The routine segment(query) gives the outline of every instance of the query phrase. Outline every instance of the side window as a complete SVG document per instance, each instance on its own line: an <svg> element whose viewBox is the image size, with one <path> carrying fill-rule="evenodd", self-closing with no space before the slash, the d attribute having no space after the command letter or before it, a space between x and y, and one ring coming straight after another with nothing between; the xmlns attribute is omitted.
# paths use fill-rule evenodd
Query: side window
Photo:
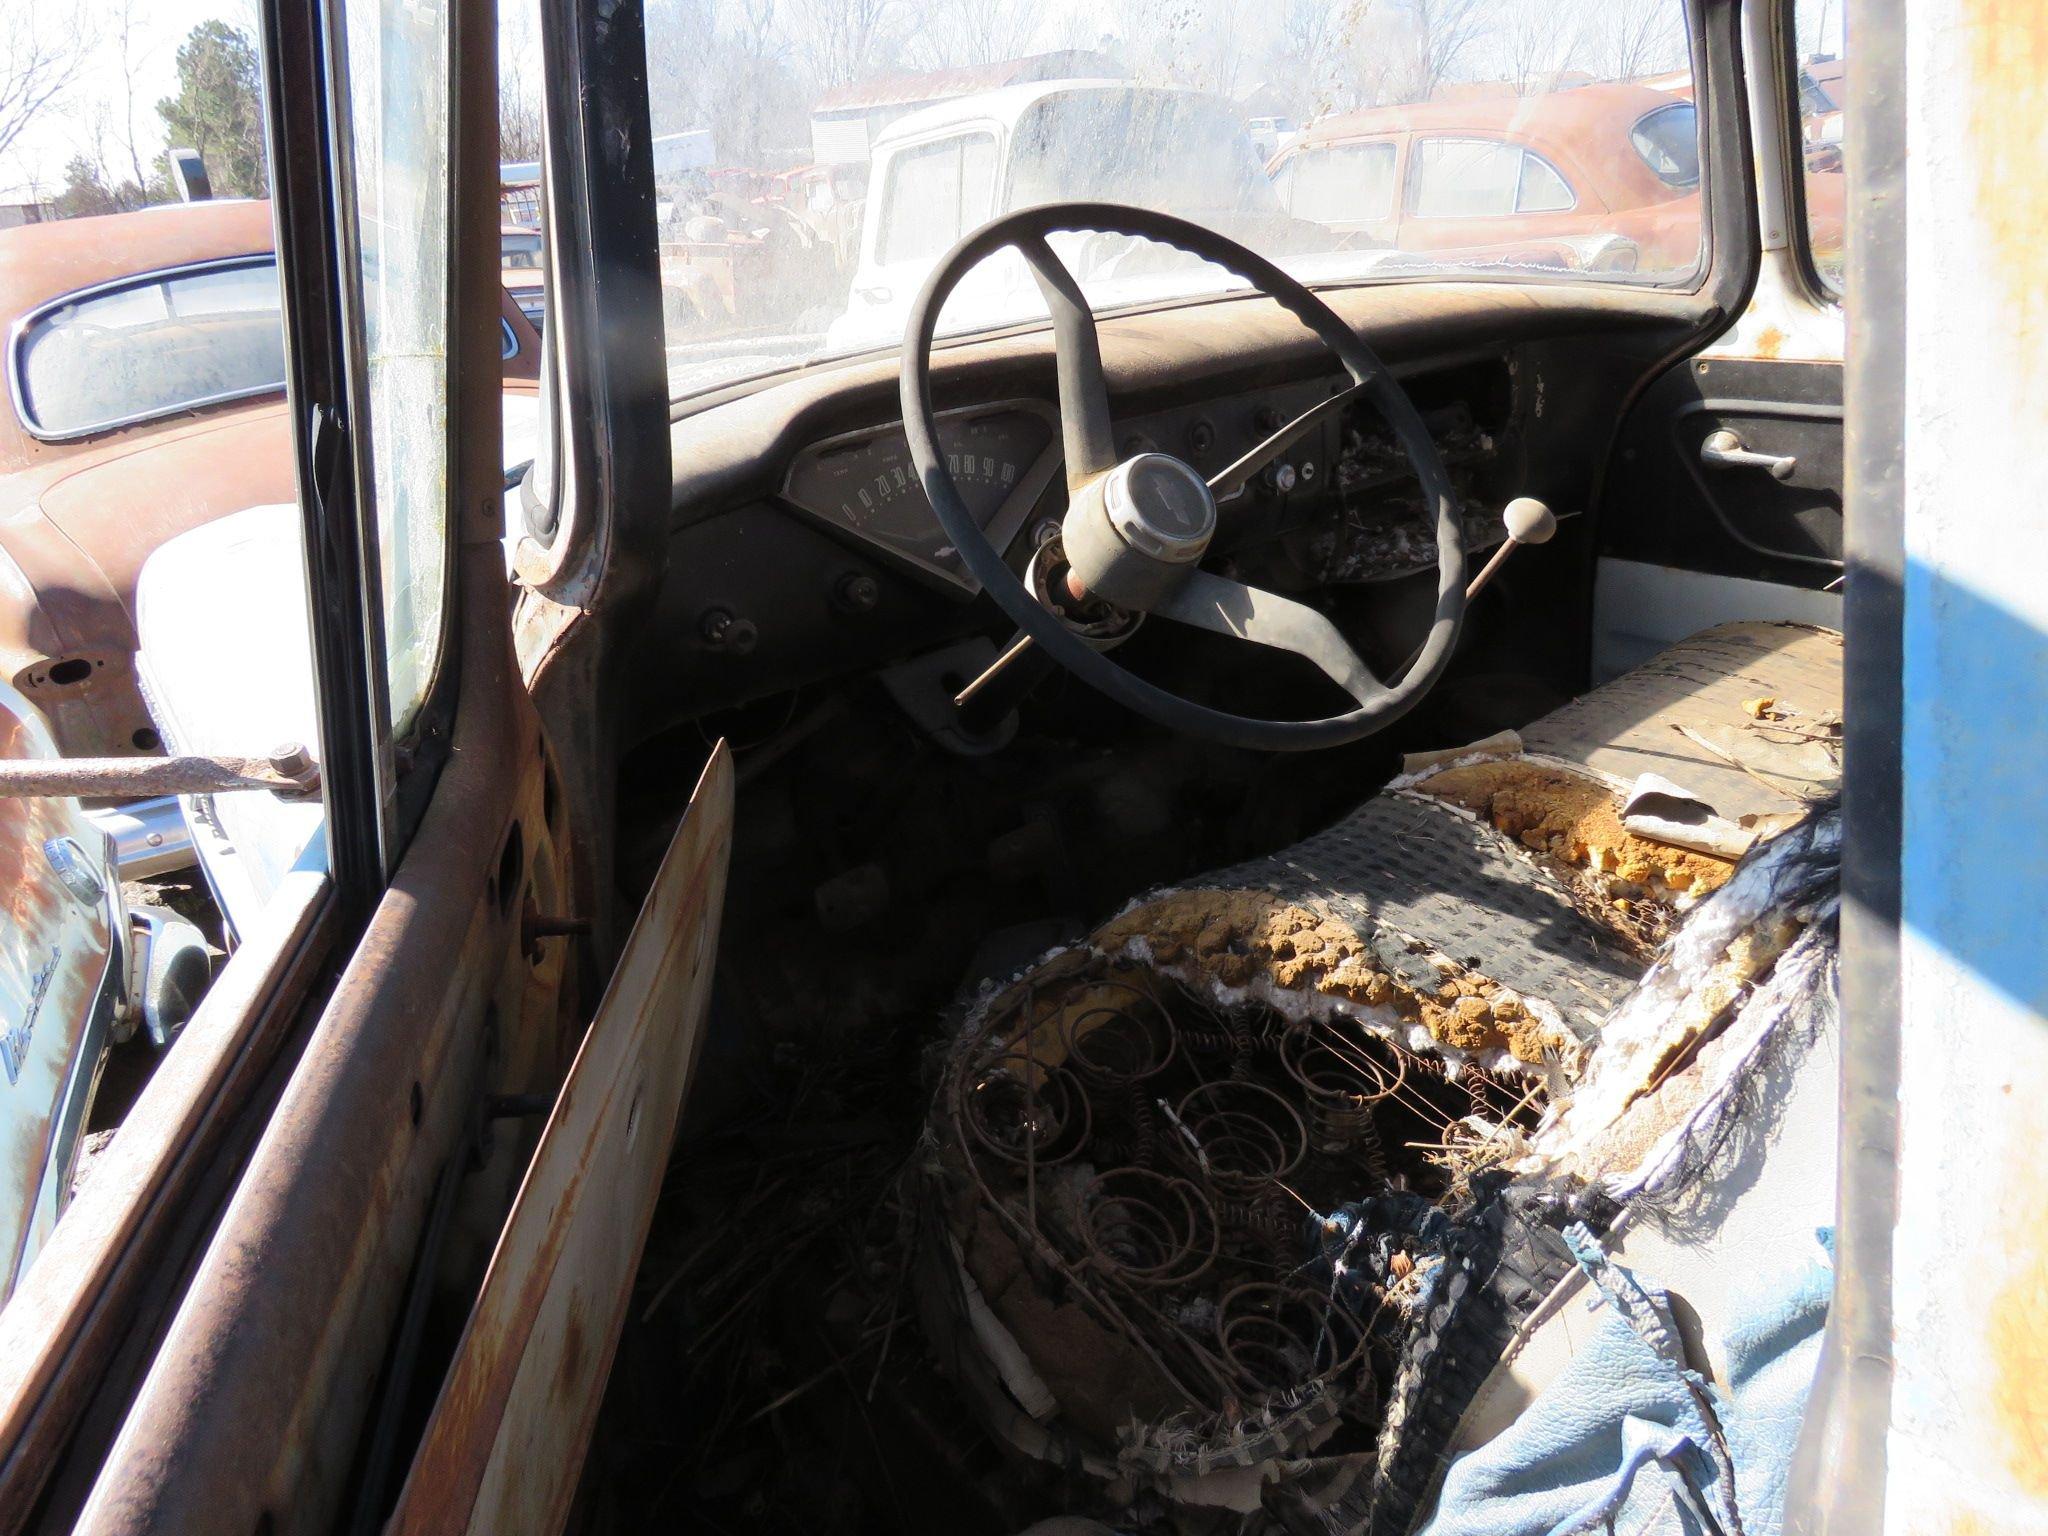
<svg viewBox="0 0 2048 1536"><path fill-rule="evenodd" d="M1796 6L1797 101L1804 168L1803 194L1808 252L1813 268L1825 286L1838 297L1843 293L1846 222L1846 179L1843 162L1843 127L1847 101L1842 54L1842 20L1839 9L1801 3Z"/></svg>
<svg viewBox="0 0 2048 1536"><path fill-rule="evenodd" d="M1524 151L1516 207L1520 213L1562 211L1573 208L1576 200L1560 173L1538 155Z"/></svg>
<svg viewBox="0 0 2048 1536"><path fill-rule="evenodd" d="M1332 224L1388 218L1392 212L1397 147L1391 141L1331 146L1307 150L1286 160L1276 178L1283 204L1293 216L1319 223Z"/></svg>
<svg viewBox="0 0 2048 1536"><path fill-rule="evenodd" d="M1423 140L1417 145L1411 210L1417 217L1492 217L1512 214L1516 208L1522 156L1518 147L1492 141L1440 138Z"/></svg>
<svg viewBox="0 0 2048 1536"><path fill-rule="evenodd" d="M1697 189L1700 179L1699 144L1696 107L1691 101L1681 101L1657 108L1640 118L1631 128L1631 143L1642 160L1661 181L1677 190Z"/></svg>
<svg viewBox="0 0 2048 1536"><path fill-rule="evenodd" d="M951 246L961 234L986 219L990 211L995 155L994 140L978 133L919 147L900 154L891 165L877 248L878 260L884 264L935 257Z"/></svg>
<svg viewBox="0 0 2048 1536"><path fill-rule="evenodd" d="M361 381L364 387L377 552L381 581L389 723L394 736L406 731L431 686L441 655L447 568L449 476L447 349L449 290L449 21L446 0L355 0L346 7L347 72L362 319Z"/></svg>
<svg viewBox="0 0 2048 1536"><path fill-rule="evenodd" d="M1514 145L1494 141L1440 138L1423 140L1417 147L1411 210L1418 217L1490 217L1567 210L1575 205L1576 198L1557 170L1545 160Z"/></svg>
<svg viewBox="0 0 2048 1536"><path fill-rule="evenodd" d="M265 260L169 273L53 305L27 320L14 347L22 425L45 440L70 438L284 388L284 363L275 260Z"/></svg>

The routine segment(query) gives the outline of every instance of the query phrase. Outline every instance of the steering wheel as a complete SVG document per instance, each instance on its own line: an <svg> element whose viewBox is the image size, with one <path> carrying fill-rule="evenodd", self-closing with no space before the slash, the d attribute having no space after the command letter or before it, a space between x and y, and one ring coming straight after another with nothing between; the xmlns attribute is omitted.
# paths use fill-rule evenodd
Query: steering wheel
<svg viewBox="0 0 2048 1536"><path fill-rule="evenodd" d="M1465 610L1465 552L1457 500L1437 448L1407 393L1359 336L1311 291L1254 252L1197 224L1158 212L1110 204L1071 202L1038 206L999 216L964 237L928 276L909 316L901 375L902 412L912 458L938 521L969 571L1020 629L1074 675L1162 726L1244 748L1301 750L1351 742L1392 725L1430 690L1449 663ZM1060 531L1072 583L1108 603L1296 653L1313 662L1351 696L1357 708L1322 720L1286 721L1236 715L1193 702L1134 675L1072 630L1018 578L972 517L948 469L939 443L930 388L931 353L938 316L958 281L983 259L1003 248L1015 248L1030 267L1052 315L1069 508ZM1248 281L1312 329L1341 360L1354 385L1279 428L1245 456L1205 481L1189 464L1161 452L1118 460L1095 320L1080 286L1045 239L1063 230L1121 234L1157 241L1216 264ZM1414 664L1392 687L1380 681L1326 616L1306 604L1199 569L1217 523L1216 500L1240 490L1261 467L1317 424L1361 396L1373 402L1398 439L1435 513L1439 582L1432 627Z"/></svg>

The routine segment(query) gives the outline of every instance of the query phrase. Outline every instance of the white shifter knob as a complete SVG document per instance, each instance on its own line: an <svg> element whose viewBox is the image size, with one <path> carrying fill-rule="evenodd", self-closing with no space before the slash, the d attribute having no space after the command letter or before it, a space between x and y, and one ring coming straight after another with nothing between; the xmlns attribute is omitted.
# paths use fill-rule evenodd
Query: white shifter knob
<svg viewBox="0 0 2048 1536"><path fill-rule="evenodd" d="M1556 516L1547 505L1536 498L1523 496L1512 499L1503 510L1503 521L1508 538L1519 544L1531 545L1545 543L1553 537L1557 526Z"/></svg>

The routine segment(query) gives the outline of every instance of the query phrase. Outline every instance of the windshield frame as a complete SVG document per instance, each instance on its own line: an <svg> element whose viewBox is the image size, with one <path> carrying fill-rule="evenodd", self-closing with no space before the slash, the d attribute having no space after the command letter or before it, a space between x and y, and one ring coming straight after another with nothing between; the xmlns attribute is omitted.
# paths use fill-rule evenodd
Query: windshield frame
<svg viewBox="0 0 2048 1536"><path fill-rule="evenodd" d="M161 420L166 420L245 400L285 395L285 381L282 377L274 384L227 391L174 405L143 410L75 428L53 430L40 423L31 412L25 370L25 349L30 329L57 312L79 303L188 276L266 266L277 273L275 251L196 260L115 278L70 291L29 310L15 320L9 331L6 368L15 416L26 434L37 441L52 444L73 442ZM284 325L281 287L278 315L280 336Z"/></svg>

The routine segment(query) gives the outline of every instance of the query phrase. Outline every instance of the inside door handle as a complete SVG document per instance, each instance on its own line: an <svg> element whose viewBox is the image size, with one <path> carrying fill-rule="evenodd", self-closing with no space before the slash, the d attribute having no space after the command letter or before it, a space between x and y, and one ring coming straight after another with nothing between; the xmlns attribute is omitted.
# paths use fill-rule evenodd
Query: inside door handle
<svg viewBox="0 0 2048 1536"><path fill-rule="evenodd" d="M1798 465L1794 456L1778 456L1750 451L1746 448L1738 434L1731 430L1721 429L1710 433L1703 442L1700 451L1700 459L1707 467L1719 469L1762 468L1780 481L1788 480Z"/></svg>

